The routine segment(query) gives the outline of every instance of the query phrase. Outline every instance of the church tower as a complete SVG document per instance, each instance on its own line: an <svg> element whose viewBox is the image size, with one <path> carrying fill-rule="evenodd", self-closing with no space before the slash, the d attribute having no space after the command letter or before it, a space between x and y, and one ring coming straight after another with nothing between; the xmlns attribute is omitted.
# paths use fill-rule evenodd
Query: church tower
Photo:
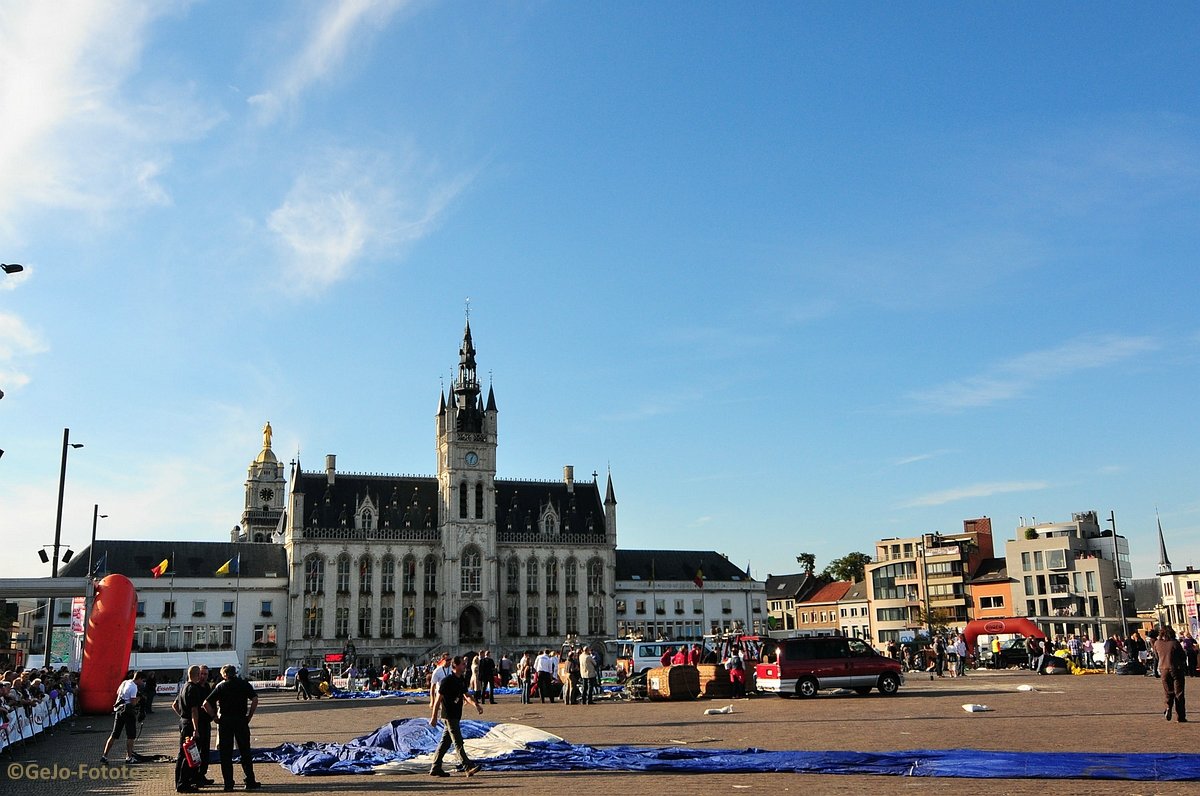
<svg viewBox="0 0 1200 796"><path fill-rule="evenodd" d="M497 441L497 409L494 394L490 386L485 404L477 375L476 354L468 318L465 326L457 374L448 393L440 395L437 419L437 474L446 588L448 592L443 638L480 637L494 643L498 636L496 596L498 590L497 575L495 484Z"/></svg>
<svg viewBox="0 0 1200 796"><path fill-rule="evenodd" d="M271 424L267 422L263 430L263 447L248 469L248 475L245 484L245 499L240 528L235 530L232 541L271 542L285 507L286 497L286 484L282 466L271 449L272 433Z"/></svg>

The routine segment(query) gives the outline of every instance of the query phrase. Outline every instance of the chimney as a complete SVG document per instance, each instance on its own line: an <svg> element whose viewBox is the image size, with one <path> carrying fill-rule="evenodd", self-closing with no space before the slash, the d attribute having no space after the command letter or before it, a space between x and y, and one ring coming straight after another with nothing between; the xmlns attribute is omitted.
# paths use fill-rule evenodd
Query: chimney
<svg viewBox="0 0 1200 796"><path fill-rule="evenodd" d="M335 481L336 461L336 456L333 454L327 454L325 458L326 460L326 465L327 485L333 485Z"/></svg>
<svg viewBox="0 0 1200 796"><path fill-rule="evenodd" d="M563 469L563 479L569 493L573 493L573 485L574 481L573 474L573 465L566 465Z"/></svg>

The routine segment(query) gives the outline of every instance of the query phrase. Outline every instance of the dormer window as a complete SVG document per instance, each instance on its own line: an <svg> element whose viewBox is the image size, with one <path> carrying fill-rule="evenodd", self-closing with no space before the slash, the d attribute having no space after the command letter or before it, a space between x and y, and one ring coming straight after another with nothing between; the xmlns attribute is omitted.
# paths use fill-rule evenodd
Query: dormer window
<svg viewBox="0 0 1200 796"><path fill-rule="evenodd" d="M559 526L558 521L558 516L552 507L547 506L540 519L541 532L546 535L557 535Z"/></svg>
<svg viewBox="0 0 1200 796"><path fill-rule="evenodd" d="M360 515L360 524L362 529L371 530L374 528L374 516L370 509L364 509Z"/></svg>

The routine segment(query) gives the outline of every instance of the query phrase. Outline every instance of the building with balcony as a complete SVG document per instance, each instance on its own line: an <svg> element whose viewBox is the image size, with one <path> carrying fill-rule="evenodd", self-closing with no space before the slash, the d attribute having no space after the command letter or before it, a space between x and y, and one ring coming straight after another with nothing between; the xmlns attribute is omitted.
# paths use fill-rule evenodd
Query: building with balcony
<svg viewBox="0 0 1200 796"><path fill-rule="evenodd" d="M1132 580L1127 539L1100 528L1095 511L1076 512L1068 522L1030 524L1016 527L1016 538L1006 542L1005 555L1007 570L1011 580L1012 616L1031 618L1049 636L1085 634L1096 640L1121 631L1121 615L1132 616L1132 592L1125 590Z"/></svg>
<svg viewBox="0 0 1200 796"><path fill-rule="evenodd" d="M936 628L951 629L960 627L971 619L972 600L969 586L972 575L983 560L993 556L993 538L990 518L964 519L964 531L958 534L927 533L917 537L884 539L877 542L874 560L865 569L873 641L878 647L892 640L903 641Z"/></svg>

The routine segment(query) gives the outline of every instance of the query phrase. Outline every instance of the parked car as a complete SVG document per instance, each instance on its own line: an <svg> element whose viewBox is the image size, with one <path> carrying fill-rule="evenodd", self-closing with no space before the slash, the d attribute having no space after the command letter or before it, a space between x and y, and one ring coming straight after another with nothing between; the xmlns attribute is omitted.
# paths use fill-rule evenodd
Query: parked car
<svg viewBox="0 0 1200 796"><path fill-rule="evenodd" d="M902 668L899 662L880 654L862 639L834 636L781 639L772 648L769 644L764 651L764 661L755 667L758 690L785 696L815 697L820 690L842 688L854 690L857 694L867 694L874 688L884 695L894 695L903 682Z"/></svg>
<svg viewBox="0 0 1200 796"><path fill-rule="evenodd" d="M1029 655L1023 638L1015 638L1001 641L999 653L992 652L991 668L1007 668L1018 667L1027 668L1029 664Z"/></svg>

